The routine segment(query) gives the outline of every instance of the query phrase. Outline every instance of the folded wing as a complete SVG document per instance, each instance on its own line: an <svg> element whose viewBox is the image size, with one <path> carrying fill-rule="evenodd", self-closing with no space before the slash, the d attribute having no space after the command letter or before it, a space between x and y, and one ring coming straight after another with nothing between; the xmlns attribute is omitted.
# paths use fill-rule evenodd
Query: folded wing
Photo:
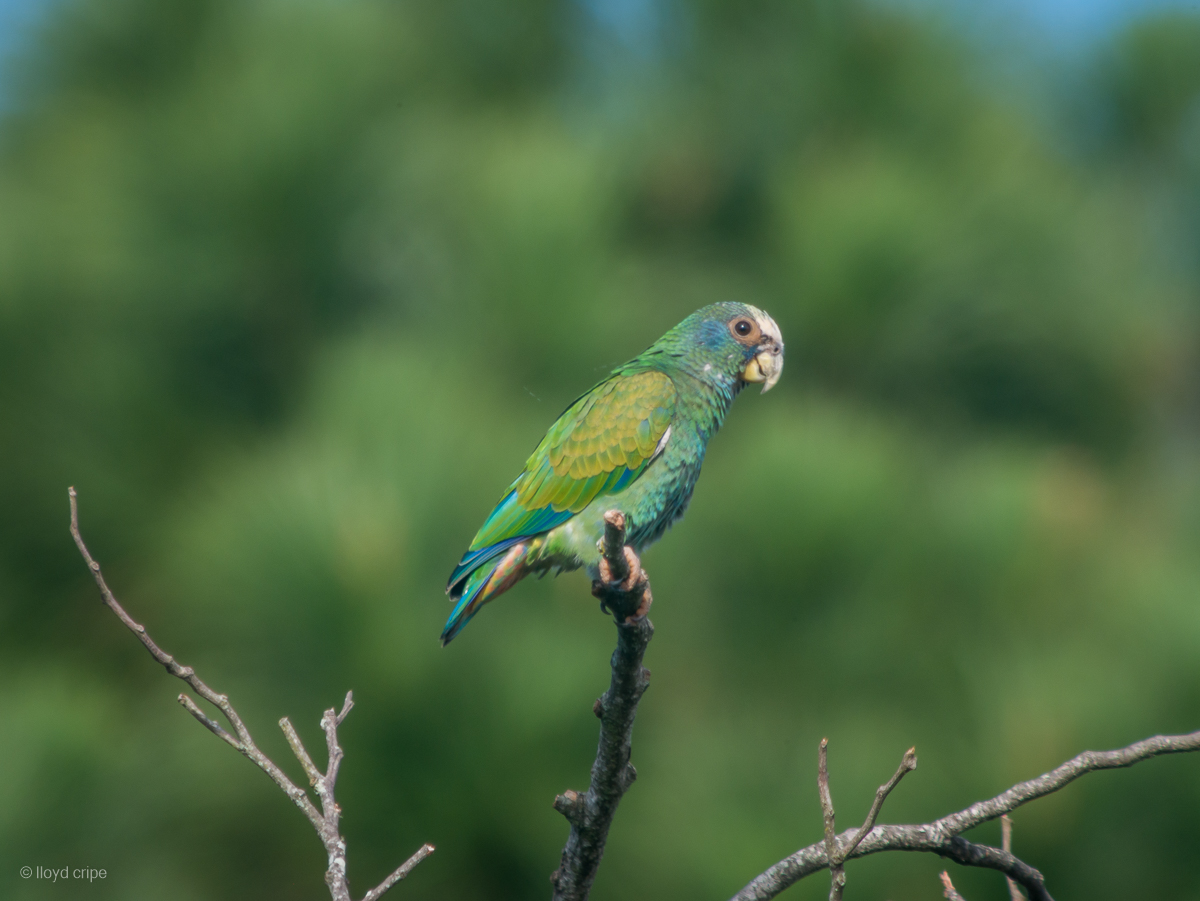
<svg viewBox="0 0 1200 901"><path fill-rule="evenodd" d="M612 376L575 401L561 415L527 461L524 469L486 520L450 578L447 591L457 599L471 573L523 540L557 527L587 507L595 498L619 492L639 477L661 451L661 445L675 415L676 389L668 376L655 370Z"/></svg>

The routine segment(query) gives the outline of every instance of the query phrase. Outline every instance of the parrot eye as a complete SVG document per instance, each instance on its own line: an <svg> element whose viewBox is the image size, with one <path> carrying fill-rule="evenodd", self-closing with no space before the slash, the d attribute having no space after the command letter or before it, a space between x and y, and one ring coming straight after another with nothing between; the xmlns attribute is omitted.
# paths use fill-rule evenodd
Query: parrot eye
<svg viewBox="0 0 1200 901"><path fill-rule="evenodd" d="M741 343L748 344L752 344L757 341L760 336L760 331L755 321L745 317L734 320L730 325L730 329L733 334Z"/></svg>

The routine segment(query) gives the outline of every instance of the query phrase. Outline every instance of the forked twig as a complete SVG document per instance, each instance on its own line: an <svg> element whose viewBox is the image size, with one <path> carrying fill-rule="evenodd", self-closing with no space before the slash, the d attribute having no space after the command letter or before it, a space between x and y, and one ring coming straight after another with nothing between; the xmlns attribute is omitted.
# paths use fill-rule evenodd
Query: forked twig
<svg viewBox="0 0 1200 901"><path fill-rule="evenodd" d="M1017 784L1001 794L930 823L918 825L883 825L837 836L836 848L849 847L850 852L830 854L827 839L807 846L767 869L744 887L732 901L766 901L808 875L849 859L892 850L932 852L962 864L999 870L1025 890L1032 901L1053 901L1041 873L1005 849L971 843L961 837L963 832L1001 816L1030 801L1057 791L1081 776L1099 770L1127 767L1160 755L1200 751L1200 730L1189 734L1151 737L1120 749L1108 751L1086 751L1042 776Z"/></svg>
<svg viewBox="0 0 1200 901"><path fill-rule="evenodd" d="M873 828L886 798L905 775L916 768L917 762L915 747L906 751L896 772L888 782L880 786L864 823L844 844L840 843L836 834L835 815L829 785L828 762L828 738L822 738L819 747L818 770L818 785L824 823L824 847L831 875L830 901L841 901L844 892L845 880L844 863Z"/></svg>
<svg viewBox="0 0 1200 901"><path fill-rule="evenodd" d="M828 739L823 737L819 745L818 776L819 798L823 813L824 833L824 845L831 875L830 901L840 901L845 884L844 857L839 855L836 831L836 819L829 786L828 763Z"/></svg>
<svg viewBox="0 0 1200 901"><path fill-rule="evenodd" d="M897 770L888 782L880 786L864 823L848 846L841 854L844 859L849 857L873 828L884 802L890 793L905 775L915 769L917 765L917 758L914 746L906 751Z"/></svg>
<svg viewBox="0 0 1200 901"><path fill-rule="evenodd" d="M259 749L226 695L215 692L200 679L191 667L183 666L157 646L143 626L132 619L118 602L103 577L100 565L90 554L79 532L76 490L69 488L70 513L70 532L100 591L104 603L141 642L158 663L164 666L170 674L186 682L199 696L219 709L233 730L232 734L211 718L184 692L177 699L201 724L260 767L304 814L312 824L327 851L328 863L325 879L333 901L351 901L346 865L346 844L339 831L340 808L334 798L334 788L343 753L338 742L337 729L353 705L352 693L348 692L340 714L332 708L325 711L321 721L329 753L327 769L323 774L313 762L288 718L281 719L279 725L316 793L323 809L319 812L304 790L293 783L282 770ZM425 844L378 886L365 895L363 901L375 901L433 851L434 845Z"/></svg>

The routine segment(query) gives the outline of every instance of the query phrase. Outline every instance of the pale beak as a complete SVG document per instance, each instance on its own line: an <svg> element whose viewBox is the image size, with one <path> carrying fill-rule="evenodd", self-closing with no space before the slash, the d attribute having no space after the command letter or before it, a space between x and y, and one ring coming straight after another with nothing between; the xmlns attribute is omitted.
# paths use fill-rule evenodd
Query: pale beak
<svg viewBox="0 0 1200 901"><path fill-rule="evenodd" d="M763 336L757 353L744 367L742 377L746 382L763 384L762 393L767 393L778 381L783 371L783 354L784 346L779 328L772 318L763 311L752 308Z"/></svg>

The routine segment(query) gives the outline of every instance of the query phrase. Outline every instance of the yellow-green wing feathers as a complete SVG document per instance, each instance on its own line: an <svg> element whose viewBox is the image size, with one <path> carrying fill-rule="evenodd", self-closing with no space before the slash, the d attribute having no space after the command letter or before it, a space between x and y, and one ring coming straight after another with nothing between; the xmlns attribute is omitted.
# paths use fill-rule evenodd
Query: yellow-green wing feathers
<svg viewBox="0 0 1200 901"><path fill-rule="evenodd" d="M526 463L525 471L515 484L518 502L528 510L548 506L577 513L600 494L613 476L620 477L621 470L640 471L653 456L673 417L676 392L670 378L659 372L650 371L628 376L618 376L604 382L566 411L550 430Z"/></svg>
<svg viewBox="0 0 1200 901"><path fill-rule="evenodd" d="M512 485L473 540L467 555L520 536L533 535L554 527L587 507L597 497L618 492L640 475L655 456L675 414L676 390L668 375L653 370L609 378L572 404L552 427L527 461L524 471Z"/></svg>

